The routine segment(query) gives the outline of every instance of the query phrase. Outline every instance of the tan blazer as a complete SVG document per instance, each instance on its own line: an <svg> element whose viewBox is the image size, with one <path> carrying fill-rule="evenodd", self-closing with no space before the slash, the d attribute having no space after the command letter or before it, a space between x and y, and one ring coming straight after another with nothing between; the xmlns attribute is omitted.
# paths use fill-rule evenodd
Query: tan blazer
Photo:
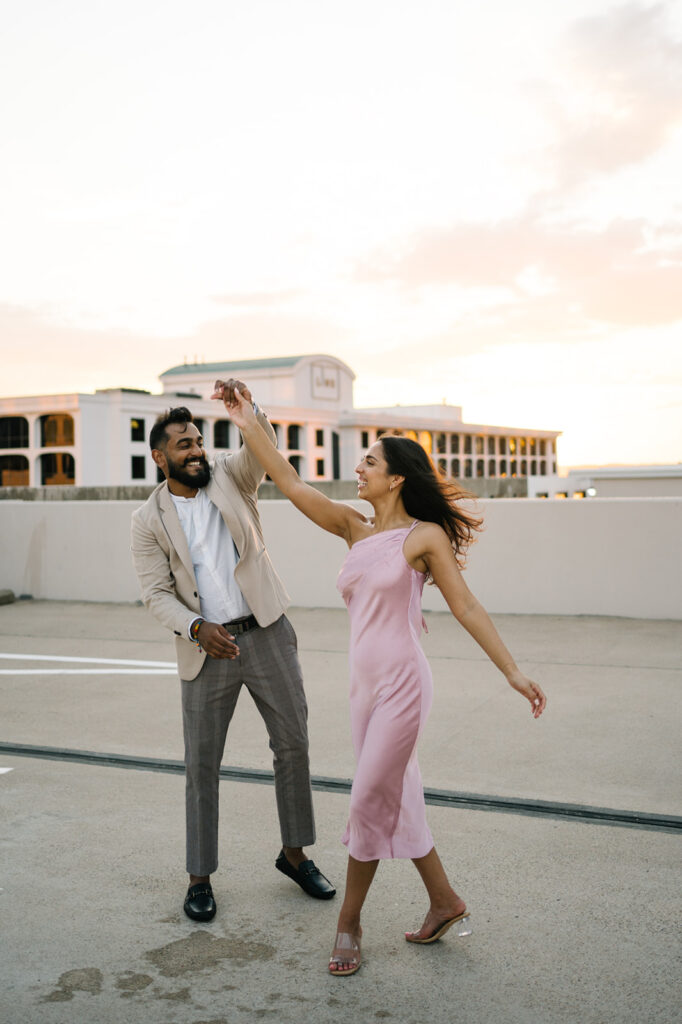
<svg viewBox="0 0 682 1024"><path fill-rule="evenodd" d="M195 679L207 655L188 639L188 627L200 612L198 589L188 545L166 482L157 487L144 504L132 514L131 546L134 565L140 582L143 603L160 622L175 633L176 653L180 678L187 680ZM234 576L250 608L261 626L266 626L277 620L286 609L290 599L271 562L265 546L257 505L256 491L264 475L260 465L244 445L236 454L218 456L211 464L212 474L205 492L218 508L234 540L239 556ZM274 441L274 432L263 412L258 412L258 420Z"/></svg>

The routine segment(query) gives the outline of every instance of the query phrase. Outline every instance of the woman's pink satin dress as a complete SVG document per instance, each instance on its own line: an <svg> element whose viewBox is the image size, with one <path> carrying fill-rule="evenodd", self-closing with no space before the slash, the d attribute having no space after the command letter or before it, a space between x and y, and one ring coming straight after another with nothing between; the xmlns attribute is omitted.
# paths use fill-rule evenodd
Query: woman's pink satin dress
<svg viewBox="0 0 682 1024"><path fill-rule="evenodd" d="M426 820L422 781L416 751L417 740L431 706L433 685L430 668L419 642L423 621L420 603L425 576L408 566L402 547L412 526L381 532L355 543L348 553L336 582L349 610L351 625L350 648L350 696L351 730L358 765L352 787L348 826L342 840L356 860L423 857L434 845Z"/></svg>

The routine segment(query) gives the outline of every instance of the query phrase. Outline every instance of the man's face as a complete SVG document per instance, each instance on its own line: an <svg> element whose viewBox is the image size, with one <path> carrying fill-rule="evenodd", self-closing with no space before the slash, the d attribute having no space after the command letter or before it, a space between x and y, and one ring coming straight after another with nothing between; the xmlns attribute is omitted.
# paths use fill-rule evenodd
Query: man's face
<svg viewBox="0 0 682 1024"><path fill-rule="evenodd" d="M167 440L164 449L157 450L162 457L158 463L165 472L168 479L172 479L189 488L203 488L209 483L211 472L203 445L203 439L196 425L192 423L184 424L169 424L166 429Z"/></svg>

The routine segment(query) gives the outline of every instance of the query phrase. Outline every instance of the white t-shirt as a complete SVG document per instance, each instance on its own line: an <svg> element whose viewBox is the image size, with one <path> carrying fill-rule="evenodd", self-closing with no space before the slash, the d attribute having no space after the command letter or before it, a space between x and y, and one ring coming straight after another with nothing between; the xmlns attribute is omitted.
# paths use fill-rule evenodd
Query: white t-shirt
<svg viewBox="0 0 682 1024"><path fill-rule="evenodd" d="M194 498L187 498L171 494L181 524L186 537L197 582L202 618L209 622L222 623L233 621L250 615L251 611L234 577L234 573L239 557L233 538L219 510L207 496L205 489L200 488Z"/></svg>

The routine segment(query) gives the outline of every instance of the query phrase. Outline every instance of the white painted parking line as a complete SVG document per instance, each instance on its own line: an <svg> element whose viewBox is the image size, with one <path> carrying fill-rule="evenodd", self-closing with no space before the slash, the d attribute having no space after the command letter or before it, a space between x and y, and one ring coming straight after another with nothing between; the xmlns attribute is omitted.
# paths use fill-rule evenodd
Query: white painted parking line
<svg viewBox="0 0 682 1024"><path fill-rule="evenodd" d="M78 674L90 675L177 675L177 670L174 665L172 668L152 668L148 669L140 668L133 669L123 668L100 669L96 668L86 669L70 669L66 668L60 669L39 668L31 669L0 669L0 676L5 675L9 676L28 675L32 676L39 675L66 675L70 676Z"/></svg>
<svg viewBox="0 0 682 1024"><path fill-rule="evenodd" d="M0 774L2 774L10 772L15 769L11 767L0 767Z"/></svg>
<svg viewBox="0 0 682 1024"><path fill-rule="evenodd" d="M176 668L175 662L104 658L94 658L67 656L9 653L0 653L0 659L14 660L42 661L99 664L120 665L163 668Z"/></svg>

